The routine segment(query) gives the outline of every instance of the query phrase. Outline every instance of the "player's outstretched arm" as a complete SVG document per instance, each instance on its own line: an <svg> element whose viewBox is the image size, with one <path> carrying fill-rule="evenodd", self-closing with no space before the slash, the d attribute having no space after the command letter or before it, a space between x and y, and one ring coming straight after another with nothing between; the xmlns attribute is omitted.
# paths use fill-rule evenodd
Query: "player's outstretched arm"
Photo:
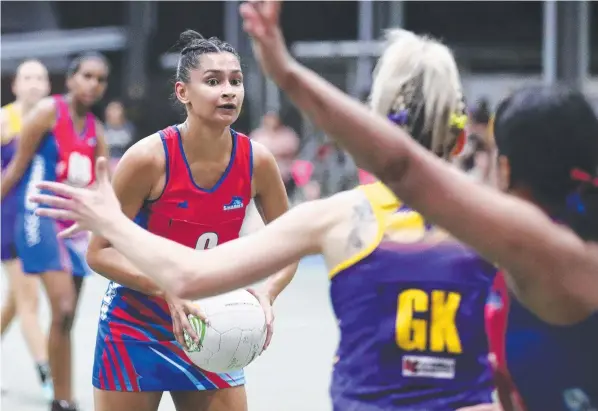
<svg viewBox="0 0 598 411"><path fill-rule="evenodd" d="M41 183L39 187L53 192L58 196L40 195L33 196L32 200L55 208L38 208L38 214L58 219L73 220L109 241L112 247L139 269L152 278L167 292L182 298L198 298L218 294L252 284L295 262L304 256L321 252L325 235L339 218L335 206L329 203L335 199L320 200L299 205L254 234L227 243L210 250L202 251L194 250L148 232L136 224L121 212L118 200L108 179L106 161L103 157L97 164L98 186L95 190L76 188L59 183L47 182Z"/></svg>
<svg viewBox="0 0 598 411"><path fill-rule="evenodd" d="M117 249L135 265L158 282L166 292L175 295L180 298L193 299L215 295L247 286L265 278L307 255L320 253L322 240L328 225L334 221L325 199L299 205L257 232L204 251L197 251L150 233L135 224L120 218L102 229L102 234Z"/></svg>
<svg viewBox="0 0 598 411"><path fill-rule="evenodd" d="M280 1L244 3L241 7L245 29L252 37L255 54L263 69L312 121L345 147L357 161L357 165L375 174L402 200L424 215L430 221L444 228L460 240L470 245L486 258L503 266L515 280L520 291L529 290L542 281L561 284L562 275L582 274L588 270L583 267L586 245L568 229L554 225L540 209L528 203L476 183L418 145L409 135L386 119L375 114L316 74L291 58L287 51L279 25ZM577 291L584 285L567 283ZM587 281L591 281L588 275L580 275Z"/></svg>

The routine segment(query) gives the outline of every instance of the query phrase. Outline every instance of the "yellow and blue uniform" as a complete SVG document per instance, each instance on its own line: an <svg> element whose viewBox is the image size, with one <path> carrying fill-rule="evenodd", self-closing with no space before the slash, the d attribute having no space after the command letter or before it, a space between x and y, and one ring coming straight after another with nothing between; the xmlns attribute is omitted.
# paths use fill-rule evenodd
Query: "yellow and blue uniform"
<svg viewBox="0 0 598 411"><path fill-rule="evenodd" d="M3 200L1 206L1 257L2 261L13 259L17 257L16 249L14 241L14 223L17 212L17 199L15 194L15 190L12 190ZM3 172L13 158L16 151L17 142L16 137L20 133L22 125L21 113L13 103L2 107L6 114L7 124L6 123L7 130L3 132L4 137L2 142L1 153L1 166Z"/></svg>
<svg viewBox="0 0 598 411"><path fill-rule="evenodd" d="M331 395L335 410L414 410L441 411L490 402L494 388L492 372L488 360L488 344L485 330L484 309L496 271L494 267L480 258L475 252L425 223L421 216L398 201L381 182L359 187L369 200L378 223L378 236L369 246L359 253L331 270L331 299L341 334L331 387Z"/></svg>

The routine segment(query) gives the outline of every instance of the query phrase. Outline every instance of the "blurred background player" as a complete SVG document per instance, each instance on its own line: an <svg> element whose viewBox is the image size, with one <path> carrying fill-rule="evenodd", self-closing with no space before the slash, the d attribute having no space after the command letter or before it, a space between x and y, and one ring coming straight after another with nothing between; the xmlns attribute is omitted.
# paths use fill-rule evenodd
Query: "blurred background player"
<svg viewBox="0 0 598 411"><path fill-rule="evenodd" d="M296 186L292 176L292 167L298 153L300 140L296 133L291 128L284 125L277 113L269 112L263 116L261 125L251 133L249 137L253 140L261 144L272 153L276 161L289 198L293 198L295 192Z"/></svg>
<svg viewBox="0 0 598 411"><path fill-rule="evenodd" d="M122 102L117 100L113 100L106 106L105 113L104 130L106 141L109 147L112 169L114 169L119 160L124 154L127 149L136 141L135 128L133 124L127 119L124 106Z"/></svg>
<svg viewBox="0 0 598 411"><path fill-rule="evenodd" d="M214 37L207 39L189 29L180 35L181 50L175 80L175 95L186 111L185 123L169 127L141 140L127 151L114 173L113 184L124 213L151 232L194 249L208 249L238 237L249 202L254 197L266 223L276 219L288 209L287 195L274 157L265 147L230 128L237 119L244 100L243 75L238 54L232 46ZM154 411L158 409L163 393L168 390L178 411L243 411L247 409L244 371L218 374L202 371L193 364L183 351L183 328L196 337L187 318L188 313L201 314L193 302L179 299L167 294L126 259L105 238L93 236L86 259L93 269L111 280L101 309L93 373L95 411ZM270 305L292 278L297 265L292 265L275 276L256 294L265 310L269 327L272 321Z"/></svg>
<svg viewBox="0 0 598 411"><path fill-rule="evenodd" d="M263 117L259 127L249 134L249 139L262 145L273 154L283 181L290 205L296 200L295 196L298 187L292 173L293 169L299 149L299 138L293 129L284 125L281 120L277 112L268 112ZM252 232L264 226L261 216L253 201L246 211L247 212L242 230L243 234Z"/></svg>
<svg viewBox="0 0 598 411"><path fill-rule="evenodd" d="M6 197L17 183L18 211L15 227L15 241L24 272L29 275L40 275L48 296L52 313L52 318L49 335L49 359L54 388L52 411L75 410L72 395L71 362L71 330L84 277L91 273L84 257L87 246L88 234L82 232L73 238L65 240L56 238L59 229L52 220L38 217L35 213L36 205L28 200L29 196L37 192L35 185L41 180L52 180L83 188L94 182L94 164L97 156L108 156L108 149L104 139L101 123L90 111L91 107L102 98L107 86L109 67L105 58L98 54L83 54L71 63L67 76L68 93L44 99L37 104L23 125L14 157L5 171L2 183L2 200ZM68 227L71 223L66 222L63 227Z"/></svg>
<svg viewBox="0 0 598 411"><path fill-rule="evenodd" d="M476 180L485 183L496 185L496 146L493 137L491 127L492 114L487 100L481 99L473 106L468 109L467 139L463 150L455 159L456 164Z"/></svg>
<svg viewBox="0 0 598 411"><path fill-rule="evenodd" d="M14 318L18 316L21 330L28 348L35 362L45 398L51 399L53 394L47 354L47 340L41 328L38 312L40 280L36 277L24 275L15 244L15 222L18 206L18 199L14 188L3 198L1 206L2 246L1 252L2 268L9 276L9 287L1 314L1 331L3 335ZM1 134L2 140L1 157L3 173L14 156L23 120L38 101L49 94L50 88L48 73L43 64L36 60L26 60L18 66L12 86L15 101L3 107L0 115L2 123ZM3 175L1 184L5 184Z"/></svg>
<svg viewBox="0 0 598 411"><path fill-rule="evenodd" d="M378 182L322 200L299 205L271 225L253 235L200 254L161 241L157 241L128 222L122 223L123 218L106 177L99 194L111 201L103 204L97 197L92 201L100 205L93 217L84 220L85 226L97 230L117 224L124 235L105 230L118 238L128 238L127 244L139 242L141 252L124 249L120 240L114 245L170 290L194 299L249 284L293 261L312 253L323 253L330 274L332 302L341 333L330 395L336 410L371 410L404 409L446 410L490 402L494 388L484 324L484 308L496 269L441 230L426 223L421 216L400 203L390 191ZM450 52L440 43L398 30L389 33L389 44L377 66L372 93L372 108L378 113L394 110L390 116L399 126L408 128L419 143L448 160L463 129L464 107L456 65ZM421 69L413 72L403 63L418 58ZM423 106L436 108L431 112L420 110ZM57 203L56 207L69 209L68 205ZM422 83L435 85L423 90ZM434 127L445 120L445 127Z"/></svg>

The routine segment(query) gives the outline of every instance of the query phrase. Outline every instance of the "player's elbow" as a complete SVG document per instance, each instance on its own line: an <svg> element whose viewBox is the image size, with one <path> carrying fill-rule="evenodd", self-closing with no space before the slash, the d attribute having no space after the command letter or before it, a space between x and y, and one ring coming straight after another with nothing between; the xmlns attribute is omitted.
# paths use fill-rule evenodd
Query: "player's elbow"
<svg viewBox="0 0 598 411"><path fill-rule="evenodd" d="M99 251L101 251L94 248L90 247L87 250L85 255L86 261L88 265L92 270L96 272L100 272L101 270L101 258L99 255Z"/></svg>
<svg viewBox="0 0 598 411"><path fill-rule="evenodd" d="M388 186L392 186L404 180L410 165L409 157L400 155L388 155L378 159L376 170L373 170L375 175L384 183Z"/></svg>

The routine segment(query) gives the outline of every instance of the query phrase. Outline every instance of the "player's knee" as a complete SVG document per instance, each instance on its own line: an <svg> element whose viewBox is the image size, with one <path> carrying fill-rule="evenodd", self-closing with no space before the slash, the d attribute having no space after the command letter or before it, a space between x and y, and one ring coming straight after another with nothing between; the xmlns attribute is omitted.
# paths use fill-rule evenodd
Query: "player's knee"
<svg viewBox="0 0 598 411"><path fill-rule="evenodd" d="M68 313L64 312L66 313L61 313L59 320L59 324L60 331L64 334L69 334L71 331L73 323L74 317L74 313L70 312Z"/></svg>
<svg viewBox="0 0 598 411"><path fill-rule="evenodd" d="M52 323L52 327L60 331L61 333L66 334L70 333L73 324L74 316L74 307L67 305L63 305L53 314Z"/></svg>

